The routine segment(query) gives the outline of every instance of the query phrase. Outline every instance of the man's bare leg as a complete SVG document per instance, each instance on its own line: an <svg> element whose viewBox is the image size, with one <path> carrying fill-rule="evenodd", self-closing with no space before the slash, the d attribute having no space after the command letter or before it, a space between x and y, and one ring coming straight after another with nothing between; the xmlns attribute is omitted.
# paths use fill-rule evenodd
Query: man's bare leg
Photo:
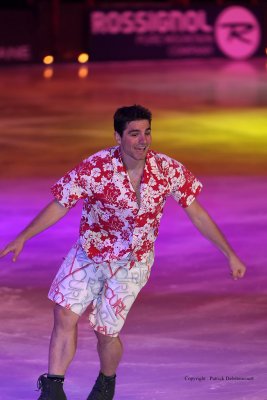
<svg viewBox="0 0 267 400"><path fill-rule="evenodd" d="M100 369L102 373L106 376L110 376L115 375L118 366L122 356L123 350L122 342L119 337L112 337L104 335L95 331L98 340L97 347L98 352L100 360Z"/></svg>
<svg viewBox="0 0 267 400"><path fill-rule="evenodd" d="M78 315L67 309L58 305L55 305L54 312L54 326L51 337L49 355L49 374L58 375L64 375L75 354L77 345L77 324L79 319ZM123 353L123 348L122 343L119 337L110 337L97 332L95 332L98 340L97 346L100 362L100 368L102 373L107 376L111 376L115 374Z"/></svg>
<svg viewBox="0 0 267 400"><path fill-rule="evenodd" d="M77 345L77 324L80 317L72 311L58 305L55 305L54 312L54 325L51 337L49 353L49 366L48 373L55 375L64 375L67 369L75 354Z"/></svg>

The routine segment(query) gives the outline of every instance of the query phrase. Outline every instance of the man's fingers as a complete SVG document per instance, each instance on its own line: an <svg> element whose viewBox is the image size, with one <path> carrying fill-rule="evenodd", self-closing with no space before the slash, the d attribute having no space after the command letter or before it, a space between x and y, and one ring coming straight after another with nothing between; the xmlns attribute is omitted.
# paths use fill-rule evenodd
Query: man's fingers
<svg viewBox="0 0 267 400"><path fill-rule="evenodd" d="M12 261L15 262L17 258L17 255L15 251L14 254L12 258Z"/></svg>
<svg viewBox="0 0 267 400"><path fill-rule="evenodd" d="M15 253L14 254L12 258L13 263L14 262L16 261L18 256L21 251L21 248L17 248L17 247L12 245L8 245L5 249L0 252L0 258L5 256L11 252Z"/></svg>
<svg viewBox="0 0 267 400"><path fill-rule="evenodd" d="M238 272L239 277L243 277L245 274L246 270L244 269L239 269Z"/></svg>
<svg viewBox="0 0 267 400"><path fill-rule="evenodd" d="M21 251L21 249L17 250L14 251L14 255L12 259L12 260L14 263L17 259Z"/></svg>
<svg viewBox="0 0 267 400"><path fill-rule="evenodd" d="M13 251L8 247L5 248L5 249L0 252L0 258L5 256L6 255L10 252Z"/></svg>
<svg viewBox="0 0 267 400"><path fill-rule="evenodd" d="M239 270L235 271L236 272L232 271L231 274L234 280L237 280L239 278L243 278L243 277L245 273L245 271Z"/></svg>

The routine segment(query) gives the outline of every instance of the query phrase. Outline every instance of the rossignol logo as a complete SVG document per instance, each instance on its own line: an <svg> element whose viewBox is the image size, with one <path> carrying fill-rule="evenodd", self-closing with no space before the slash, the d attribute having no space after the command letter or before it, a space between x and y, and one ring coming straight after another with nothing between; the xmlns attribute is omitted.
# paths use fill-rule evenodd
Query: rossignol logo
<svg viewBox="0 0 267 400"><path fill-rule="evenodd" d="M257 50L259 46L261 38L261 30L258 22L253 13L244 7L236 6L225 8L216 20L215 29L215 36L218 47L224 54L233 59L246 59L253 55Z"/></svg>
<svg viewBox="0 0 267 400"><path fill-rule="evenodd" d="M161 34L174 33L182 33L187 32L192 34L198 32L209 33L213 31L213 28L207 23L207 15L205 10L189 10L184 12L177 10L143 11L132 11L110 11L104 12L100 11L96 11L91 14L91 31L93 34L104 35L123 35L142 34L157 33Z"/></svg>

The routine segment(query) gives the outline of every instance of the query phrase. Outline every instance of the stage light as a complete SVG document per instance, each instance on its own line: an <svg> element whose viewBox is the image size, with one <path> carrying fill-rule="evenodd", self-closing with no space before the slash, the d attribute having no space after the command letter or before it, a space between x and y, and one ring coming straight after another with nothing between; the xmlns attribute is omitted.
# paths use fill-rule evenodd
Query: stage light
<svg viewBox="0 0 267 400"><path fill-rule="evenodd" d="M52 67L48 67L46 68L45 68L43 72L43 77L47 79L53 78L52 77L54 73L54 72Z"/></svg>
<svg viewBox="0 0 267 400"><path fill-rule="evenodd" d="M78 62L84 64L82 63L87 63L89 60L89 54L85 53L81 53L78 57Z"/></svg>
<svg viewBox="0 0 267 400"><path fill-rule="evenodd" d="M52 55L48 55L43 58L43 63L47 65L49 65L53 63L54 61L54 57Z"/></svg>
<svg viewBox="0 0 267 400"><path fill-rule="evenodd" d="M88 75L89 70L88 67L84 66L82 67L80 67L78 71L78 74L79 78L86 78Z"/></svg>

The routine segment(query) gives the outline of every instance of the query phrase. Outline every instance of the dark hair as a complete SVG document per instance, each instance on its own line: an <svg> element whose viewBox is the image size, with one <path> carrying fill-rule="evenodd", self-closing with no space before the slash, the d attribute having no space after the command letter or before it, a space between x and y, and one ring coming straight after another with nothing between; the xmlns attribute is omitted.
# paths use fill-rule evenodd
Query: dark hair
<svg viewBox="0 0 267 400"><path fill-rule="evenodd" d="M114 115L114 127L115 131L119 133L120 136L122 136L123 132L126 128L128 123L132 121L141 120L148 120L150 124L152 119L152 114L149 110L144 107L140 105L136 105L129 106L125 106L118 109L116 111Z"/></svg>

